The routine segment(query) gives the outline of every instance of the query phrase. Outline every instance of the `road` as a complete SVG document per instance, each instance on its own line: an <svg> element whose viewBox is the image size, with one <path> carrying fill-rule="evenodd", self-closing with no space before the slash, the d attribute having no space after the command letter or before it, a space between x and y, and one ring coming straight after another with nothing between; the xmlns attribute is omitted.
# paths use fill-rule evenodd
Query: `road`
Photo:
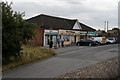
<svg viewBox="0 0 120 80"><path fill-rule="evenodd" d="M58 53L58 55L49 59L43 60L44 61L39 61L29 64L19 67L3 73L3 78L53 78L66 73L70 72L79 68L81 68L89 65L94 64L107 59L118 56L118 46L117 44L113 44L111 45L97 46L95 47L75 46L63 48L58 49L54 50Z"/></svg>

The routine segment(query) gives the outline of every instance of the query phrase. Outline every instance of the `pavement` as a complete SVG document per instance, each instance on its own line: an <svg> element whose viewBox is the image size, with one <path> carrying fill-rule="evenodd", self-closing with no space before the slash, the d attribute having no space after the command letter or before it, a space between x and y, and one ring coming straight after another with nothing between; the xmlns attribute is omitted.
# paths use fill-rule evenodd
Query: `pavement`
<svg viewBox="0 0 120 80"><path fill-rule="evenodd" d="M3 78L53 78L59 76L68 72L70 72L79 68L82 68L88 66L92 64L95 64L101 61L102 61L118 56L118 44L114 44L110 45L106 45L93 47L85 46L74 46L62 48L57 49L53 49L58 53L58 55L49 59L48 59L41 61L37 61L33 63L22 66L19 67L3 73Z"/></svg>
<svg viewBox="0 0 120 80"><path fill-rule="evenodd" d="M55 52L59 54L60 53L64 53L72 51L75 51L80 49L90 47L88 46L81 46L71 45L73 46L68 46L62 47L55 49L53 49Z"/></svg>

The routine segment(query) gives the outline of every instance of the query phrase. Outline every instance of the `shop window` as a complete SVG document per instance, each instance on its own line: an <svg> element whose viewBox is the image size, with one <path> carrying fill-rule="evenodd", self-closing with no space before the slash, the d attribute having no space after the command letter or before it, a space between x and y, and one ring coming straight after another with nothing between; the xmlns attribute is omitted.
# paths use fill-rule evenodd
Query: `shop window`
<svg viewBox="0 0 120 80"><path fill-rule="evenodd" d="M70 41L70 36L66 35L63 36L64 41Z"/></svg>

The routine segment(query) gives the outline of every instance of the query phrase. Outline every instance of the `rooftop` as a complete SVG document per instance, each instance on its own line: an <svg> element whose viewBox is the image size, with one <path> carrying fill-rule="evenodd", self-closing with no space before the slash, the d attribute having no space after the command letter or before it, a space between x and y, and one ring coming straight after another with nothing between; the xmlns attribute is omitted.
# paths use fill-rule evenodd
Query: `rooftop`
<svg viewBox="0 0 120 80"><path fill-rule="evenodd" d="M43 14L39 14L41 15L36 16L26 20L26 21L37 24L38 25L44 28L49 28L62 29L73 29L74 26L77 20L78 19L69 19L57 17ZM96 30L82 23L80 23L80 25L82 29L82 30L91 31L96 31Z"/></svg>

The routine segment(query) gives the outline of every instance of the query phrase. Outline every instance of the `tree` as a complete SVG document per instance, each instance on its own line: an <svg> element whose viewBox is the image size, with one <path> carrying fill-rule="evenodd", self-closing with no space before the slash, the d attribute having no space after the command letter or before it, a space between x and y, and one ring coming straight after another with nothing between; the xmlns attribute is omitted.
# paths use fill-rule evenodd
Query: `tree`
<svg viewBox="0 0 120 80"><path fill-rule="evenodd" d="M111 30L118 30L119 32L119 28L114 28Z"/></svg>
<svg viewBox="0 0 120 80"><path fill-rule="evenodd" d="M33 24L28 23L24 21L22 17L25 16L24 13L20 13L20 12L13 11L11 7L12 3L10 4L9 4L6 2L1 2L0 4L2 7L2 53L3 61L6 60L10 60L11 57L16 57L16 58L20 57L20 50L22 50L21 47L22 44L26 44L26 42L34 36L34 32L32 31L33 25ZM3 63L4 65L4 62Z"/></svg>

